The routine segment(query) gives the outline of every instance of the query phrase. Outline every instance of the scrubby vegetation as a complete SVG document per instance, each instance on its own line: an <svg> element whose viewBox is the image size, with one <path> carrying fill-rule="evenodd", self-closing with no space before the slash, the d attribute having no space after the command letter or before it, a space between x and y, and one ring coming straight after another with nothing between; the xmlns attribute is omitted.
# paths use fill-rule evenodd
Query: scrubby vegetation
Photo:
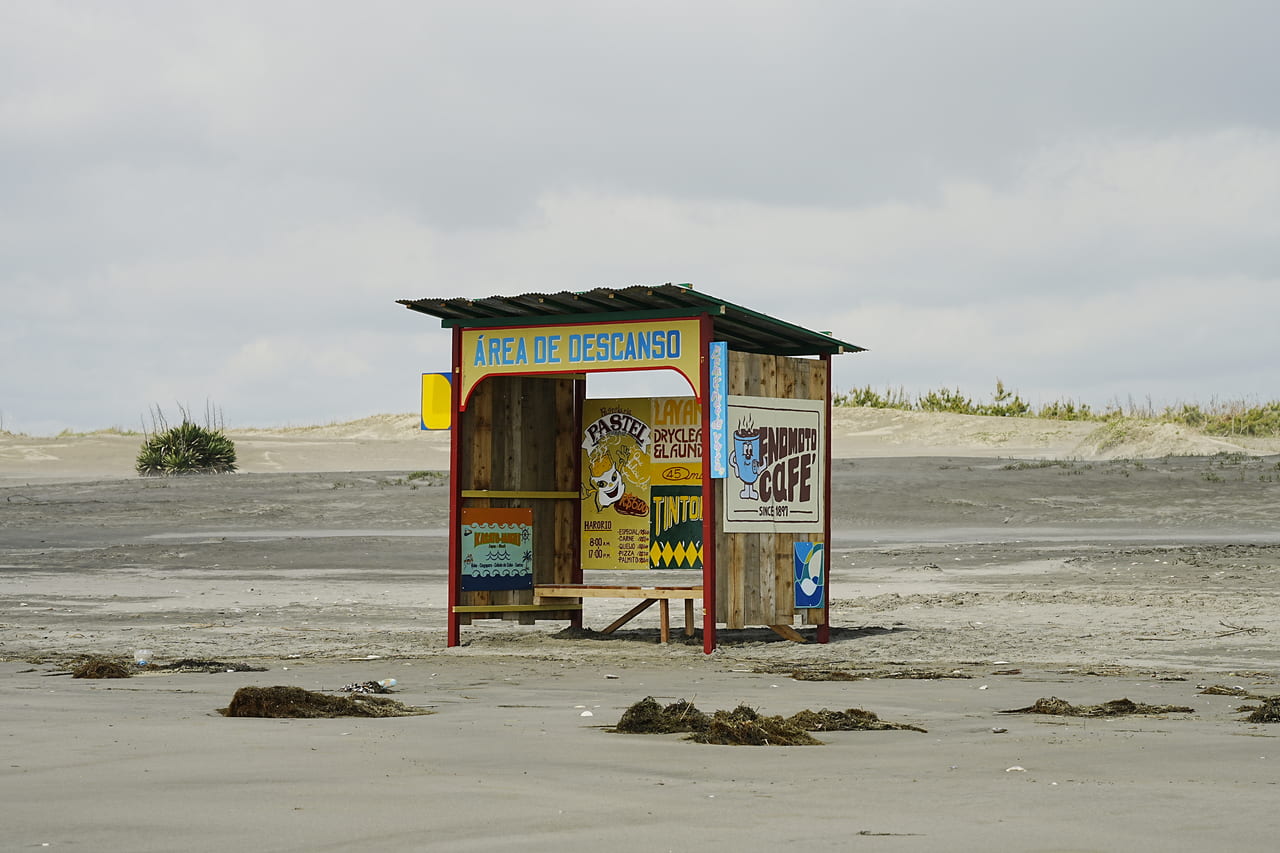
<svg viewBox="0 0 1280 853"><path fill-rule="evenodd" d="M1069 399L1049 402L1037 408L1022 399L1018 393L1009 391L998 378L990 402L975 401L957 389L935 389L913 396L901 387L878 392L869 385L833 395L834 405L1005 417L1028 417L1073 421L1112 421L1139 420L1182 425L1211 435L1260 437L1280 435L1280 401L1252 404L1242 401L1215 401L1206 407L1182 403L1157 410L1148 399L1144 404L1130 399L1127 404L1113 403L1097 412L1087 404Z"/></svg>
<svg viewBox="0 0 1280 853"><path fill-rule="evenodd" d="M136 469L141 476L163 476L208 473L227 473L236 471L236 453L234 443L224 434L220 414L207 407L204 426L194 423L186 409L180 408L182 422L170 428L162 411L157 406L152 413L152 429L147 431L136 461Z"/></svg>

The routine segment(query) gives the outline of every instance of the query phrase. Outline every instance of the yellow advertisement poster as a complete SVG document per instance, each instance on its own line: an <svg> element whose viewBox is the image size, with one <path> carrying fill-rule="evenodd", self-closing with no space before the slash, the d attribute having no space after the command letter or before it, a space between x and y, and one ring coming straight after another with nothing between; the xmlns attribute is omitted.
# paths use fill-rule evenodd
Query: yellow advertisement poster
<svg viewBox="0 0 1280 853"><path fill-rule="evenodd" d="M694 397L674 398L586 399L583 412L582 563L585 569L702 568L701 411Z"/></svg>

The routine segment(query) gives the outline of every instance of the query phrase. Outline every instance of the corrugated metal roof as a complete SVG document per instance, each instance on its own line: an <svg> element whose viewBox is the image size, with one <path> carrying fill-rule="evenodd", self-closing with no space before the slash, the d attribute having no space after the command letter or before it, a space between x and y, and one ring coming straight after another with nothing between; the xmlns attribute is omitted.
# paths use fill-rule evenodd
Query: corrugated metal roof
<svg viewBox="0 0 1280 853"><path fill-rule="evenodd" d="M815 355L865 351L863 347L836 339L826 332L812 331L698 291L684 285L667 285L600 288L582 292L534 293L473 299L458 297L396 300L411 310L441 318L443 327L475 327L682 317L709 314L713 321L715 339L726 341L733 350L780 355Z"/></svg>

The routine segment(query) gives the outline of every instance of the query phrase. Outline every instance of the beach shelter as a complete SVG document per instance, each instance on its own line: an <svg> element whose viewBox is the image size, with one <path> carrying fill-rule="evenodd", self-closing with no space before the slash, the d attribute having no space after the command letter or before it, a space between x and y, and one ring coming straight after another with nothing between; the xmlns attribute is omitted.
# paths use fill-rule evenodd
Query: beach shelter
<svg viewBox="0 0 1280 853"><path fill-rule="evenodd" d="M828 548L831 540L830 473L831 356L864 349L679 284L481 298L398 299L406 308L438 318L452 336L448 645L460 643L460 628L478 619L563 620L581 628L584 599L635 598L636 606L604 631L610 632L655 602L660 605L662 641L668 640L670 602L684 604L686 634L693 635L694 601L701 601L704 651L715 649L717 627L767 626L789 639L802 640L796 624L815 626L818 641L829 639ZM595 372L673 370L688 384L688 395L656 398L587 399L586 379ZM594 575L639 568L634 584L592 582ZM662 584L664 569L692 570L701 582Z"/></svg>

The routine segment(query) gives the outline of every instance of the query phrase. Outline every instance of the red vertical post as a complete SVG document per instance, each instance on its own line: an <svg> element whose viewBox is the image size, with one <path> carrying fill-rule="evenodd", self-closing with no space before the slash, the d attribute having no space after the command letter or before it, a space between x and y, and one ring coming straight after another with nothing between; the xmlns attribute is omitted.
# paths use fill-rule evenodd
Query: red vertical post
<svg viewBox="0 0 1280 853"><path fill-rule="evenodd" d="M450 448L450 489L448 541L449 545L447 636L447 647L454 647L460 644L460 627L455 607L460 603L461 543L461 449L463 441L463 421L461 409L462 359L462 336L460 327L455 327L453 331L452 352L453 373L451 387L452 426Z"/></svg>
<svg viewBox="0 0 1280 853"><path fill-rule="evenodd" d="M572 560L574 568L571 578L573 584L580 584L584 582L581 550L582 528L582 503L579 499L574 506L573 519L575 533L572 544ZM572 379L574 389L572 414L574 429L580 433L582 426L582 416L586 391L586 380L582 378ZM582 453L578 452L575 456L574 466L576 487L580 489L582 482ZM570 623L572 627L581 629L583 622L582 610L580 609L571 614ZM578 440L582 435L578 434Z"/></svg>
<svg viewBox="0 0 1280 853"><path fill-rule="evenodd" d="M708 348L714 337L714 326L711 316L705 313L700 316L700 367L699 372L702 436L702 484L703 594L704 612L703 619L704 653L710 654L716 649L716 511L714 481L711 477L710 430L710 362Z"/></svg>
<svg viewBox="0 0 1280 853"><path fill-rule="evenodd" d="M823 564L823 619L817 630L817 639L819 643L828 643L830 635L830 601L831 595L830 578L833 555L832 540L831 472L832 460L832 361L830 353L821 356L826 374L826 389L824 435L825 452L823 494L824 509L823 534L824 559Z"/></svg>

